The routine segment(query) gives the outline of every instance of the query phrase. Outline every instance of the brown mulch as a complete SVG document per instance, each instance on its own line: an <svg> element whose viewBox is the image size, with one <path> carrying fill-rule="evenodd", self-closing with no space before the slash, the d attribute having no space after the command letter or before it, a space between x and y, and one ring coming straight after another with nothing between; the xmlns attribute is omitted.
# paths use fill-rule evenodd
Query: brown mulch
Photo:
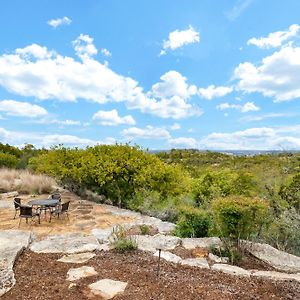
<svg viewBox="0 0 300 300"><path fill-rule="evenodd" d="M79 280L76 286L68 289L70 282L66 281L67 271L71 268L82 266L82 264L69 264L56 261L63 255L55 254L37 254L26 250L19 259L14 269L17 282L13 289L4 295L1 300L35 299L48 300L78 300L97 299L89 293L88 285L98 280L107 278L129 282L124 295L116 296L113 300L196 300L200 299L219 300L233 300L237 299L248 300L260 299L264 300L275 299L300 299L300 283L292 281L278 282L253 278L241 278L207 270L172 264L161 260L161 268L160 277L156 277L157 265L157 259L150 254L138 251L121 254L112 251L106 252L98 252L96 256L84 265L95 267L98 275Z"/></svg>

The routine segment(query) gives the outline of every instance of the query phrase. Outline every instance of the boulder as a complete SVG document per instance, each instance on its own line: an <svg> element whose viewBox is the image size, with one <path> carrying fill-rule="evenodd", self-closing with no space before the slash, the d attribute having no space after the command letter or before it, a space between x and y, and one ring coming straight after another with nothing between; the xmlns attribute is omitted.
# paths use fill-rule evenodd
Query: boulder
<svg viewBox="0 0 300 300"><path fill-rule="evenodd" d="M13 192L1 193L0 195L0 199L9 198L17 197L19 194L17 191L11 191Z"/></svg>
<svg viewBox="0 0 300 300"><path fill-rule="evenodd" d="M300 257L278 250L271 246L267 244L256 243L248 241L243 241L242 245L254 256L275 268L280 271L288 272L292 272L296 273L300 271Z"/></svg>
<svg viewBox="0 0 300 300"><path fill-rule="evenodd" d="M209 253L208 257L212 262L217 263L228 263L229 259L228 257L220 257L211 253Z"/></svg>
<svg viewBox="0 0 300 300"><path fill-rule="evenodd" d="M93 276L98 274L98 272L92 267L87 266L83 266L79 268L71 268L67 273L67 280L70 281L75 281L82 278Z"/></svg>
<svg viewBox="0 0 300 300"><path fill-rule="evenodd" d="M300 282L300 274L289 274L280 272L272 271L254 271L251 275L251 276L265 279L280 280L294 280Z"/></svg>
<svg viewBox="0 0 300 300"><path fill-rule="evenodd" d="M45 239L38 241L33 242L30 247L31 250L38 253L66 253L73 254L71 253L91 252L97 250L99 250L100 246L97 240L94 236L87 236L83 234L79 233L72 234L68 233L69 234L49 235Z"/></svg>
<svg viewBox="0 0 300 300"><path fill-rule="evenodd" d="M170 252L166 251L161 251L161 253L160 257L165 260L169 262L176 263L180 263L182 261L181 257L178 256ZM158 251L154 253L154 256L158 257L159 255L159 251Z"/></svg>
<svg viewBox="0 0 300 300"><path fill-rule="evenodd" d="M154 236L146 235L136 235L131 237L137 242L138 248L139 250L146 251L155 252L159 249L164 250L173 250L176 246L180 244L181 239L177 237L164 235L160 234L158 234Z"/></svg>
<svg viewBox="0 0 300 300"><path fill-rule="evenodd" d="M210 268L208 263L206 259L204 258L188 258L190 259L185 259L181 261L181 262L182 265L186 265L194 267L205 268L203 269L208 269Z"/></svg>
<svg viewBox="0 0 300 300"><path fill-rule="evenodd" d="M89 287L91 291L94 295L100 296L105 300L111 299L118 295L123 294L127 286L126 282L117 281L109 279L103 279L89 285Z"/></svg>
<svg viewBox="0 0 300 300"><path fill-rule="evenodd" d="M251 272L242 268L235 266L224 264L214 264L211 268L212 270L217 271L218 271L232 275L244 277L250 277L251 273Z"/></svg>
<svg viewBox="0 0 300 300"><path fill-rule="evenodd" d="M60 262L69 263L84 263L91 259L92 258L96 256L96 254L88 252L84 253L81 253L66 255L57 260Z"/></svg>
<svg viewBox="0 0 300 300"><path fill-rule="evenodd" d="M183 238L182 241L182 246L187 249L191 250L197 248L197 247L201 248L205 248L208 249L214 246L222 246L222 244L221 240L217 237L208 237L204 238Z"/></svg>
<svg viewBox="0 0 300 300"><path fill-rule="evenodd" d="M27 248L31 240L31 233L23 231L15 230L8 231L0 231L0 296L1 296L11 289L14 285L16 281L14 275L13 268L15 261L25 248Z"/></svg>
<svg viewBox="0 0 300 300"><path fill-rule="evenodd" d="M99 243L101 244L103 243L107 243L109 242L109 238L113 231L113 228L115 227L110 227L108 228L103 228L105 229L99 228L93 228L91 232L93 236L97 238Z"/></svg>

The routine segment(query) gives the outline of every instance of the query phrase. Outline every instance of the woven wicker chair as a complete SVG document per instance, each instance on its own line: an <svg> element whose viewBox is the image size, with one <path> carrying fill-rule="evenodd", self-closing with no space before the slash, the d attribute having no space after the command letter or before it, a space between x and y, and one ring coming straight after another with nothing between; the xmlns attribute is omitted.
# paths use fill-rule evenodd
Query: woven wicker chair
<svg viewBox="0 0 300 300"><path fill-rule="evenodd" d="M28 223L28 219L31 219L31 223L33 219L33 218L38 217L38 222L40 225L40 213L38 211L34 212L33 213L33 208L29 206L25 206L21 205L20 208L20 213L19 218L20 216L19 227L20 227L21 222L22 218L25 218L26 220L27 225Z"/></svg>

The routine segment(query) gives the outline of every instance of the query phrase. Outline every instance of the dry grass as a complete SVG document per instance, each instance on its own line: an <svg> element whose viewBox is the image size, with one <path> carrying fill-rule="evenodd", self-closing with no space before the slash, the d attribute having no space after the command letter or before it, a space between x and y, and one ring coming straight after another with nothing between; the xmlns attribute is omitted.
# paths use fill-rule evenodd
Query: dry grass
<svg viewBox="0 0 300 300"><path fill-rule="evenodd" d="M37 175L32 173L27 170L18 170L2 168L0 171L0 191L3 192L17 191L24 194L38 194L49 193L53 191L57 185L54 179L45 175Z"/></svg>

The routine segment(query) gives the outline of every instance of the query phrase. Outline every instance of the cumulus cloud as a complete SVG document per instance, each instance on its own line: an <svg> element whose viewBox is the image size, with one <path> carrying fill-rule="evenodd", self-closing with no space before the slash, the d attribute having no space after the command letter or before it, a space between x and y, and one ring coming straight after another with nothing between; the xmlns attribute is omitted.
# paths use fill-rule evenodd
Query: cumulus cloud
<svg viewBox="0 0 300 300"><path fill-rule="evenodd" d="M72 21L71 19L65 16L65 17L62 18L52 19L47 22L47 24L54 28L57 28L58 26L65 25L70 25Z"/></svg>
<svg viewBox="0 0 300 300"><path fill-rule="evenodd" d="M73 57L62 56L54 51L50 51L45 47L34 44L21 49L17 49L14 53L0 55L0 85L12 92L25 97L34 97L41 100L52 99L63 101L75 101L82 99L96 102L102 104L108 102L124 102L128 109L138 109L145 113L149 113L164 118L178 119L201 114L201 110L189 103L189 98L195 94L196 86L186 84L187 79L179 73L175 71L168 72L161 77L161 81L154 85L150 91L145 92L134 79L117 74L106 65L93 58L97 51L90 36L80 35L73 43L76 52L80 59L76 61Z"/></svg>
<svg viewBox="0 0 300 300"><path fill-rule="evenodd" d="M101 50L101 54L105 56L105 57L109 57L112 56L111 52L107 49L106 48L102 48Z"/></svg>
<svg viewBox="0 0 300 300"><path fill-rule="evenodd" d="M149 125L150 126L146 126L146 128L141 128L133 127L126 129L122 130L121 133L122 136L129 140L138 139L167 139L171 138L170 134L166 129L158 127L154 127Z"/></svg>
<svg viewBox="0 0 300 300"><path fill-rule="evenodd" d="M126 125L135 125L136 123L134 119L131 115L127 115L123 117L120 117L117 110L115 109L114 109L110 111L103 111L101 110L99 111L93 115L93 120L95 120L100 124L105 126L109 126Z"/></svg>
<svg viewBox="0 0 300 300"><path fill-rule="evenodd" d="M198 92L200 96L208 100L210 100L217 97L222 97L226 95L231 93L233 90L233 88L232 87L220 86L210 85L206 88L199 88Z"/></svg>
<svg viewBox="0 0 300 300"><path fill-rule="evenodd" d="M183 137L180 137L176 138L171 138L168 140L168 144L172 147L177 148L196 148L198 147L198 143L197 142L194 138Z"/></svg>
<svg viewBox="0 0 300 300"><path fill-rule="evenodd" d="M160 55L165 55L167 50L174 50L182 47L189 44L195 43L199 43L200 41L200 34L191 26L189 26L189 28L185 30L176 30L172 32L169 33L169 36L167 40L164 40L162 49L160 53Z"/></svg>
<svg viewBox="0 0 300 300"><path fill-rule="evenodd" d="M291 150L300 149L300 134L299 136L300 125L297 125L289 127L266 127L250 128L245 130L228 133L214 133L210 134L198 142L201 148L220 150Z"/></svg>
<svg viewBox="0 0 300 300"><path fill-rule="evenodd" d="M218 105L217 106L216 108L220 110L233 109L235 109L244 113L252 111L257 111L261 109L253 103L255 102L248 102L242 105L238 104L236 104L222 103Z"/></svg>
<svg viewBox="0 0 300 300"><path fill-rule="evenodd" d="M40 106L26 102L21 102L13 100L4 100L0 101L0 111L8 115L13 116L23 117L32 118L39 117L47 115L47 110Z"/></svg>
<svg viewBox="0 0 300 300"><path fill-rule="evenodd" d="M300 97L300 88L299 84L300 80L300 47L287 46L262 59L261 65L256 66L249 62L241 63L234 71L234 78L238 80L236 89L248 93L258 92L267 97L271 97L275 99L275 102L284 101L288 101Z"/></svg>
<svg viewBox="0 0 300 300"><path fill-rule="evenodd" d="M266 37L265 37L256 38L254 37L248 40L247 44L250 45L254 45L260 48L267 49L275 47L281 47L283 43L292 38L296 36L300 28L299 24L294 24L290 26L288 30L284 31L279 31L271 33Z"/></svg>

